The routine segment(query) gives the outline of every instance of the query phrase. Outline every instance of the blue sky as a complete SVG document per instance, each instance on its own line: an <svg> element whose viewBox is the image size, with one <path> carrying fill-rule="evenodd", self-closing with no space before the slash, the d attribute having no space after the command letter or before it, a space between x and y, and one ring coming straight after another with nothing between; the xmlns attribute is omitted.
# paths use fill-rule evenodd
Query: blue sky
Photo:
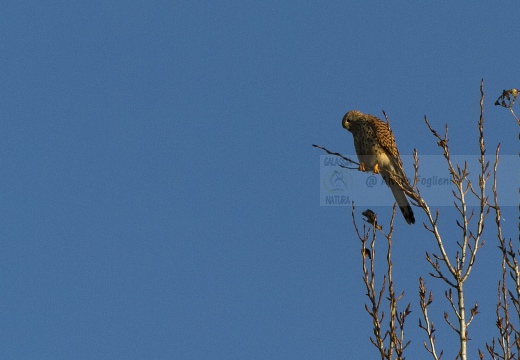
<svg viewBox="0 0 520 360"><path fill-rule="evenodd" d="M370 340L370 320L365 312L358 241L354 236L349 207L320 206L320 151L310 146L315 143L352 155L352 136L341 128L341 117L352 108L380 116L383 108L389 116L401 154L441 154L422 120L425 114L438 130L449 122L452 153L475 156L480 80L485 79L485 116L489 154L499 141L504 155L518 154L518 128L508 111L492 105L503 89L518 87L518 3L463 2L418 2L412 5L392 2L115 1L53 2L20 1L3 4L0 13L0 165L3 173L0 179L0 357L7 359L51 358L56 359L312 359L377 358ZM425 216L416 208L417 223L410 227L398 215L394 237L394 280L413 307L407 325L410 358L424 358L424 335L418 328L418 276L436 292L432 315L438 327L438 346L453 358L456 342L441 317L449 309L442 284L429 277L424 252L434 250L433 240L422 227ZM500 274L492 221L485 245L467 286L468 304L478 301L481 313L470 327L470 355L493 337L495 290ZM507 237L516 238L516 207L503 209ZM452 207L440 206L446 234L456 241ZM375 207L383 224L389 220L390 206ZM518 182L518 168L505 168L502 175Z"/></svg>

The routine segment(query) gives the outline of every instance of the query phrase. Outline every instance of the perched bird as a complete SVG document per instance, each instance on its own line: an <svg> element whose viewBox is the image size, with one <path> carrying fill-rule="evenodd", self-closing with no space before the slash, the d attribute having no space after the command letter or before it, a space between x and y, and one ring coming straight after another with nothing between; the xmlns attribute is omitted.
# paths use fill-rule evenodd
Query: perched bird
<svg viewBox="0 0 520 360"><path fill-rule="evenodd" d="M342 126L353 134L354 144L355 148L360 164L360 171L372 170L374 174L380 173L388 186L389 186L400 209L407 223L411 224L415 223L414 214L405 193L394 180L398 180L404 188L413 190L404 172L402 162L395 141L392 131L386 123L374 116L368 114L364 114L357 110L353 110L346 113L342 120ZM394 174L393 180L390 173Z"/></svg>

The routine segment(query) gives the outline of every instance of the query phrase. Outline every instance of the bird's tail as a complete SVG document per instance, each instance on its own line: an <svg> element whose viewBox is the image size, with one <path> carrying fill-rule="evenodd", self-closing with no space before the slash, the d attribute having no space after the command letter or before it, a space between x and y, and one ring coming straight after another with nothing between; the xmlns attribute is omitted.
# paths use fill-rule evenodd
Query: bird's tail
<svg viewBox="0 0 520 360"><path fill-rule="evenodd" d="M408 224L415 224L415 219L413 211L409 203L404 191L395 183L390 182L390 183L387 182L388 186L389 186L400 209L405 219Z"/></svg>

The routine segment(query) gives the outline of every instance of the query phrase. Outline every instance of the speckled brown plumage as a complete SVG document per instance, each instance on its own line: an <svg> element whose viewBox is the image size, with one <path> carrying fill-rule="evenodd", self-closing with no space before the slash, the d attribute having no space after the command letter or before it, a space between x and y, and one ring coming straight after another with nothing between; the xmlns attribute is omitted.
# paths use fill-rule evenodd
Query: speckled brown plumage
<svg viewBox="0 0 520 360"><path fill-rule="evenodd" d="M354 144L359 161L361 170L380 172L393 194L407 223L412 224L415 222L414 214L406 197L405 193L391 178L389 173L393 173L395 178L401 179L402 186L406 188L411 189L409 182L406 177L401 160L392 131L387 124L376 117L368 114L364 114L357 110L353 110L346 113L342 121L342 126L353 134Z"/></svg>

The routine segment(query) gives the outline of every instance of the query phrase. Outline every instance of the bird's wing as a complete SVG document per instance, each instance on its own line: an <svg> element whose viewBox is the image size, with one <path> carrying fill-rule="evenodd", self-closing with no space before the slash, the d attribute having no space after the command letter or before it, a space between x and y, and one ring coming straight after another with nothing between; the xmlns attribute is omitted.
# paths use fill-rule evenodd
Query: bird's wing
<svg viewBox="0 0 520 360"><path fill-rule="evenodd" d="M395 161L396 167L402 168L402 163L396 144L395 139L391 130L387 124L378 118L374 116L370 115L366 115L366 119L372 128L379 144L385 151L389 157Z"/></svg>
<svg viewBox="0 0 520 360"><path fill-rule="evenodd" d="M395 139L391 130L387 123L386 123L374 116L370 115L366 115L366 120L372 128L379 144L384 150L392 161L395 173L400 177L404 179L402 185L410 189L412 188L406 176L401 158L398 150L396 144Z"/></svg>

